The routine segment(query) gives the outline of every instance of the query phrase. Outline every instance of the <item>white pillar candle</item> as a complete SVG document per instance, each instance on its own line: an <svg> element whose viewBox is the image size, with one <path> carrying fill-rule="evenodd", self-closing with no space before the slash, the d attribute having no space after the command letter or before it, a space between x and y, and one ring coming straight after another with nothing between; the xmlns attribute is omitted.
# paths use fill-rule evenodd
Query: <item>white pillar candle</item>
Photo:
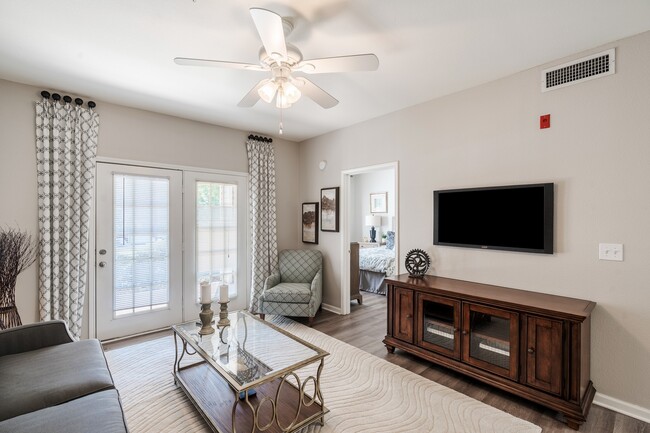
<svg viewBox="0 0 650 433"><path fill-rule="evenodd" d="M201 304L206 304L211 303L211 284L205 281L201 281L201 295L200 300Z"/></svg>
<svg viewBox="0 0 650 433"><path fill-rule="evenodd" d="M220 286L220 303L227 303L229 300L228 289L229 291L229 286L225 284L224 284Z"/></svg>

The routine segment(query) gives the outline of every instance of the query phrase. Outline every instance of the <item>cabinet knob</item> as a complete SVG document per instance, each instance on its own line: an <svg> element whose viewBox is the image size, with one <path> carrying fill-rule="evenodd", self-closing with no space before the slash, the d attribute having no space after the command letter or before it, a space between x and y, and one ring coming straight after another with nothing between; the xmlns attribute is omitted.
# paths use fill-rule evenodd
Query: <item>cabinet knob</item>
<svg viewBox="0 0 650 433"><path fill-rule="evenodd" d="M411 314L407 314L406 317L407 319L411 319L412 317L412 315Z"/></svg>
<svg viewBox="0 0 650 433"><path fill-rule="evenodd" d="M462 330L462 335L467 335L468 333L468 331L464 330Z"/></svg>
<svg viewBox="0 0 650 433"><path fill-rule="evenodd" d="M527 349L528 354L529 353L532 354L535 352L535 349L531 347Z"/></svg>

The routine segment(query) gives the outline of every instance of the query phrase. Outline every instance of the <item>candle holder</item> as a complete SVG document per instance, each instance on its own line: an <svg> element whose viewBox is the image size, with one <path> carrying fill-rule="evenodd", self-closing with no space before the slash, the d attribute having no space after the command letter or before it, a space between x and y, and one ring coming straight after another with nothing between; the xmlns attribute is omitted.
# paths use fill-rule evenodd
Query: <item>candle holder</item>
<svg viewBox="0 0 650 433"><path fill-rule="evenodd" d="M230 321L228 317L228 305L229 301L223 302L219 301L220 307L219 317L219 321L217 324L218 327L225 327L230 325Z"/></svg>
<svg viewBox="0 0 650 433"><path fill-rule="evenodd" d="M206 335L214 333L215 329L211 325L214 313L211 309L211 302L207 303L201 305L201 312L199 313L199 317L201 321L202 326L198 333L201 335Z"/></svg>

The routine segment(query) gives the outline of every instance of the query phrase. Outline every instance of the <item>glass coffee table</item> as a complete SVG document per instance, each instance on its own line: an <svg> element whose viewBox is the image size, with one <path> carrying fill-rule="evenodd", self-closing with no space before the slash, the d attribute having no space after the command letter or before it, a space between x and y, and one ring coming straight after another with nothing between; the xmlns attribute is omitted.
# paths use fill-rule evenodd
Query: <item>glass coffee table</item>
<svg viewBox="0 0 650 433"><path fill-rule="evenodd" d="M216 333L205 335L198 334L200 326L194 321L172 326L176 349L173 371L175 383L181 387L212 429L217 433L258 432L294 432L315 422L324 423L324 415L329 411L325 408L320 385L320 379L324 364L324 359L329 353L292 335L287 332L244 311L229 313L230 325L225 327L215 327ZM185 354L200 356L200 361L187 365L181 365ZM311 374L299 370L305 368L316 372Z"/></svg>

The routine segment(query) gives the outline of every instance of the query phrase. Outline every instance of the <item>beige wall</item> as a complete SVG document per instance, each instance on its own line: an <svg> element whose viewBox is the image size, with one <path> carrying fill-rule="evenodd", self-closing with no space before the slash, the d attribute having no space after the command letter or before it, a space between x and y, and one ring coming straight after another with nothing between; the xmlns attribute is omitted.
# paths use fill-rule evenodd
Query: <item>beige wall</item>
<svg viewBox="0 0 650 433"><path fill-rule="evenodd" d="M617 47L616 75L541 94L540 89L540 67L300 143L301 199L307 201L317 198L321 187L339 185L341 170L399 160L399 232L400 251L424 247L432 257L432 274L593 300L598 303L592 323L592 379L599 393L650 409L650 242L650 78L650 32L599 48ZM432 246L432 191L437 189L526 183L554 182L556 186L555 235L555 255L544 255ZM340 234L322 233L319 247L326 257L324 302L338 307L340 300ZM624 243L625 262L598 261L598 242ZM551 113L551 129L539 130L539 115ZM325 172L315 169L322 158L329 162Z"/></svg>
<svg viewBox="0 0 650 433"><path fill-rule="evenodd" d="M249 172L245 146L246 132L110 104L97 101L100 124L98 155L103 157L235 171ZM35 118L34 101L40 99L41 88L0 80L0 224L8 226L18 226L38 237L35 138ZM300 227L298 195L298 172L299 152L297 143L275 139L276 157L278 241L279 248L294 248L300 246ZM37 266L34 265L19 276L17 284L17 304L23 323L38 321L37 284Z"/></svg>

